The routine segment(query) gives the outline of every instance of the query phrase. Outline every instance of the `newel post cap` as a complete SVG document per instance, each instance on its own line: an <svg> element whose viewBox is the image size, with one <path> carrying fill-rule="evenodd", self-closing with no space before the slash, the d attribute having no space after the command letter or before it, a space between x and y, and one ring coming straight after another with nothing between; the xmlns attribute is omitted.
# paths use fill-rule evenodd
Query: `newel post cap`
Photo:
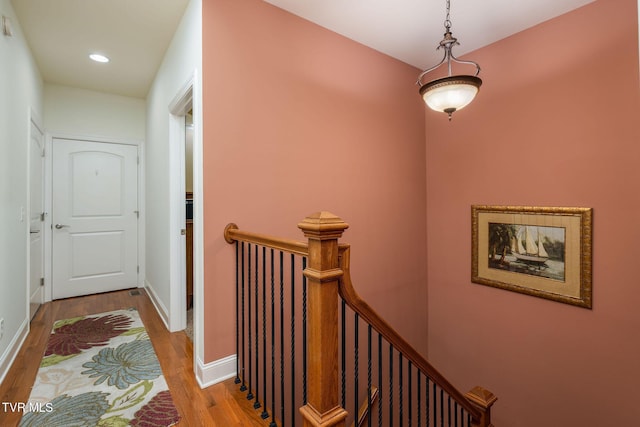
<svg viewBox="0 0 640 427"><path fill-rule="evenodd" d="M325 239L336 239L341 237L345 229L346 229L350 226L337 216L329 212L321 211L308 216L297 225L304 233L305 237L324 240Z"/></svg>
<svg viewBox="0 0 640 427"><path fill-rule="evenodd" d="M497 401L497 397L490 391L479 386L477 386L465 394L467 399L478 406L484 409L488 409Z"/></svg>

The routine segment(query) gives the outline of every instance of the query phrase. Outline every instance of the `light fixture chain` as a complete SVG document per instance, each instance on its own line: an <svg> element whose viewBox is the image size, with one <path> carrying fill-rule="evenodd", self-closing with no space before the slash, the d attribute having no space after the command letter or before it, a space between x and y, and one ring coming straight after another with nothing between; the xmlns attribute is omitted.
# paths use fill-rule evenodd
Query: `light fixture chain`
<svg viewBox="0 0 640 427"><path fill-rule="evenodd" d="M446 17L444 23L445 28L449 33L452 23L451 25L450 16L450 0L446 0Z"/></svg>

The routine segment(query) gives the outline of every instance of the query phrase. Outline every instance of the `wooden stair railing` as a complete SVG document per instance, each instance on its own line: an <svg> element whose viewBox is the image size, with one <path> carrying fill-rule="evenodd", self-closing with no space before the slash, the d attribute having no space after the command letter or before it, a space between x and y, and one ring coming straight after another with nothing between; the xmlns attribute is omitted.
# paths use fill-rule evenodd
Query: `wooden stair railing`
<svg viewBox="0 0 640 427"><path fill-rule="evenodd" d="M467 411L472 416L472 427L492 427L490 419L490 409L497 399L494 394L479 386L475 387L464 396L418 352L365 302L357 293L353 287L350 276L350 245L340 245L340 266L343 272L339 287L339 294L351 309L357 313L364 321L370 325L390 343L407 359L424 373Z"/></svg>
<svg viewBox="0 0 640 427"><path fill-rule="evenodd" d="M475 387L464 396L368 305L359 296L352 286L350 274L350 246L337 242L349 225L329 212L319 212L306 218L298 224L308 241L302 242L239 230L235 224L228 224L223 235L228 243L246 242L308 258L308 264L303 273L308 282L307 370L308 394L306 404L300 408L304 427L321 427L346 426L347 410L341 406L339 374L339 297L397 351L466 411L469 417L471 427L492 427L490 414L492 406L497 399L492 393L481 387ZM371 405L366 403L363 413L371 410ZM355 414L355 420L359 423L361 414Z"/></svg>

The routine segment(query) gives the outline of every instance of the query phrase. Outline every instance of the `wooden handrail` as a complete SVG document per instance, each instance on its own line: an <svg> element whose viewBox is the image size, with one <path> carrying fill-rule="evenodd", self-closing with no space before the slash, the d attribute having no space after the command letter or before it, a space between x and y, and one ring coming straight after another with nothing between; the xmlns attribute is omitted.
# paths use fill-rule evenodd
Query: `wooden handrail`
<svg viewBox="0 0 640 427"><path fill-rule="evenodd" d="M224 233L225 241L230 244L236 241L242 241L259 245L306 257L309 255L309 250L308 243L287 239L278 238L256 233L248 232L239 230L237 225L233 223L229 223L225 228Z"/></svg>
<svg viewBox="0 0 640 427"><path fill-rule="evenodd" d="M353 287L350 275L350 246L343 244L340 248L340 264L343 274L339 282L339 294L350 308L355 312L378 333L384 337L390 344L414 365L427 375L450 396L464 408L472 417L473 426L490 427L490 420L484 421L486 417L482 409L488 410L497 399L492 393L478 386L473 389L465 396L459 391L441 374L415 349L383 319L378 315L376 311L361 298Z"/></svg>

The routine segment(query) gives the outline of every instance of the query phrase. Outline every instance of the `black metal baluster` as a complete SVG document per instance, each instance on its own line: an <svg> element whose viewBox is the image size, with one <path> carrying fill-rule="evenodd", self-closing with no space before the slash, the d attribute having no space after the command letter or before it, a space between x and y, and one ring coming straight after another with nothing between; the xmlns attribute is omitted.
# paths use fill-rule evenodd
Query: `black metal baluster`
<svg viewBox="0 0 640 427"><path fill-rule="evenodd" d="M425 398L426 405L425 412L426 410L425 417L425 426L428 427L431 425L430 422L430 403L429 382L429 378L430 377L426 376L425 388L426 400Z"/></svg>
<svg viewBox="0 0 640 427"><path fill-rule="evenodd" d="M354 421L356 425L358 425L359 411L359 316L357 312L354 315L354 393L355 391L354 402L355 409L354 413L355 415Z"/></svg>
<svg viewBox="0 0 640 427"><path fill-rule="evenodd" d="M434 426L437 425L438 418L437 413L437 387L435 382L434 381L432 389L433 393L433 412Z"/></svg>
<svg viewBox="0 0 640 427"><path fill-rule="evenodd" d="M263 336L263 392L264 408L261 417L266 420L269 416L267 409L268 404L267 399L268 399L267 394L267 332L266 327L267 323L266 308L266 291L267 287L266 280L267 275L266 272L266 247L262 246L262 314Z"/></svg>
<svg viewBox="0 0 640 427"><path fill-rule="evenodd" d="M404 397L403 392L403 357L402 353L399 353L399 375L398 373L399 381L399 425L404 427L403 410Z"/></svg>
<svg viewBox="0 0 640 427"><path fill-rule="evenodd" d="M391 343L389 345L389 404L389 427L393 427L393 347Z"/></svg>
<svg viewBox="0 0 640 427"><path fill-rule="evenodd" d="M412 364L408 359L408 397L409 395L408 402L408 426L411 427L412 425L412 402L413 404L412 397Z"/></svg>
<svg viewBox="0 0 640 427"><path fill-rule="evenodd" d="M238 384L241 382L239 375L240 369L239 362L240 364L240 350L239 346L240 326L240 320L239 316L240 312L240 301L239 264L240 263L239 256L239 243L237 240L235 243L236 269L236 374L235 383Z"/></svg>
<svg viewBox="0 0 640 427"><path fill-rule="evenodd" d="M255 247L255 301L254 305L255 311L255 376L256 380L254 409L257 409L261 407L259 399L259 391L260 387L259 380L260 377L259 372L259 317L259 262L259 252L257 244Z"/></svg>
<svg viewBox="0 0 640 427"><path fill-rule="evenodd" d="M245 343L245 279L245 244L246 243L242 242L241 247L241 252L242 258L241 263L242 271L241 275L242 281L242 316L241 314L242 322L242 376L242 384L240 388L241 391L246 391L247 389L245 371L246 364L245 363L245 350L246 352Z"/></svg>
<svg viewBox="0 0 640 427"><path fill-rule="evenodd" d="M342 408L346 408L346 302L343 300L341 300L341 404Z"/></svg>
<svg viewBox="0 0 640 427"><path fill-rule="evenodd" d="M382 427L383 415L382 407L383 401L382 395L383 387L383 360L382 339L382 335L378 334L378 377L379 389L378 396L379 400L378 405L378 427Z"/></svg>
<svg viewBox="0 0 640 427"><path fill-rule="evenodd" d="M262 249L262 394L264 394L264 409L260 415L264 421L269 417L269 412L267 412L267 404L268 406L267 397L267 248L263 246Z"/></svg>
<svg viewBox="0 0 640 427"><path fill-rule="evenodd" d="M303 322L302 327L303 339L302 337L303 349L303 405L308 404L308 394L307 373L308 369L307 364L307 278L303 273L302 280L303 295L302 298L302 320ZM307 262L307 257L302 257L302 271L306 270Z"/></svg>
<svg viewBox="0 0 640 427"><path fill-rule="evenodd" d="M252 245L248 244L248 265L247 274L248 278L247 282L248 304L248 374L248 389L247 400L252 400L254 397L252 383L252 344L253 346L252 337L252 296L251 289L252 275L251 277L252 269Z"/></svg>
<svg viewBox="0 0 640 427"><path fill-rule="evenodd" d="M280 373L281 415L281 426L285 427L285 394L284 371L284 276L283 278L284 270L284 253L280 250L280 323Z"/></svg>
<svg viewBox="0 0 640 427"><path fill-rule="evenodd" d="M371 427L371 414L372 392L372 330L372 326L368 324L367 336L368 350L367 373L367 423L368 427Z"/></svg>
<svg viewBox="0 0 640 427"><path fill-rule="evenodd" d="M448 396L447 401L447 408L448 406L447 417L448 423L447 423L450 427L452 418L451 413L451 396Z"/></svg>
<svg viewBox="0 0 640 427"><path fill-rule="evenodd" d="M275 338L276 340L275 331L275 289L274 256L274 250L273 247L270 251L270 263L271 305L271 385L272 409L270 427L278 427L275 418L276 409L275 406L276 399L275 390Z"/></svg>
<svg viewBox="0 0 640 427"><path fill-rule="evenodd" d="M422 390L421 375L422 375L420 369L417 369L417 417L418 427L421 427L422 425L421 421L422 417L421 418L422 412L422 405L421 388Z"/></svg>
<svg viewBox="0 0 640 427"><path fill-rule="evenodd" d="M291 332L291 402L291 424L295 426L295 422L297 410L295 402L295 385L296 381L295 370L295 257L292 253L290 257L291 261Z"/></svg>

